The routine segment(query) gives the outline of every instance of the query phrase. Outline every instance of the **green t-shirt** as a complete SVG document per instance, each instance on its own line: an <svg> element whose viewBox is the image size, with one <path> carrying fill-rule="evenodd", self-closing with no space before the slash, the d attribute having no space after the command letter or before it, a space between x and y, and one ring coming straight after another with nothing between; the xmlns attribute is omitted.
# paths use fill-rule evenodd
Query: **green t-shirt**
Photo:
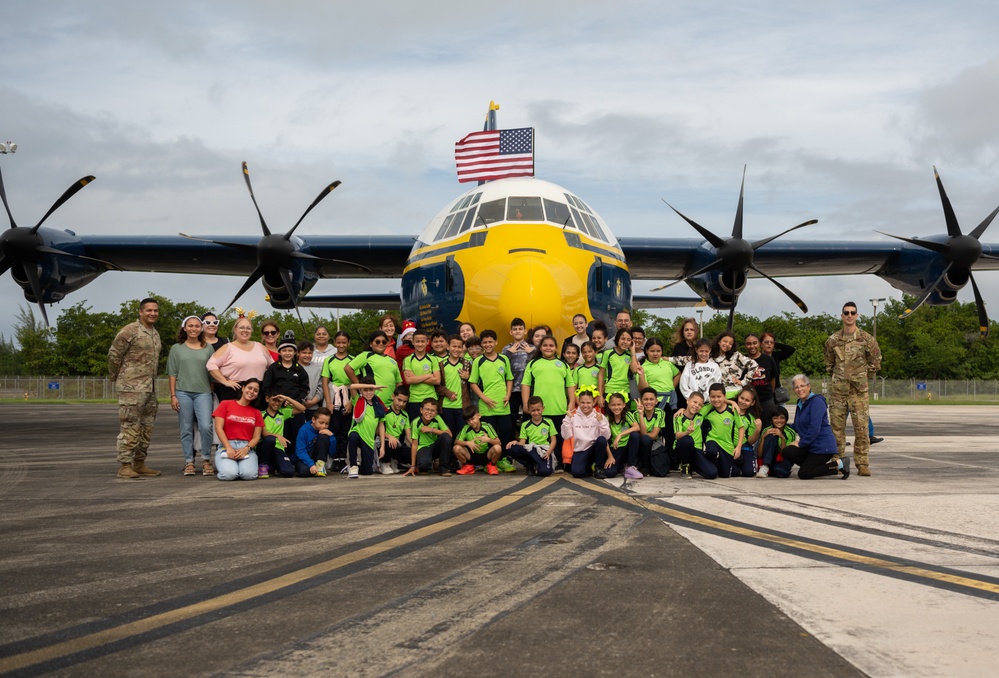
<svg viewBox="0 0 999 678"><path fill-rule="evenodd" d="M639 415L644 421L646 428L647 434L650 435L652 430L657 427L661 429L665 428L666 424L666 414L662 409L655 408L651 419L646 418L644 410Z"/></svg>
<svg viewBox="0 0 999 678"><path fill-rule="evenodd" d="M650 387L654 389L659 393L668 393L675 390L674 381L674 377L680 374L680 370L672 363L665 359L660 360L657 364L646 359L642 364L646 380Z"/></svg>
<svg viewBox="0 0 999 678"><path fill-rule="evenodd" d="M572 380L569 368L561 359L551 359L537 358L528 362L522 380L522 386L530 386L531 395L541 397L544 402L544 412L550 415L566 415L568 407L568 401L567 388L572 387Z"/></svg>
<svg viewBox="0 0 999 678"><path fill-rule="evenodd" d="M284 436L284 427L286 419L285 413L280 408L274 416L270 415L267 410L262 410L261 413L264 424L263 430L272 434ZM277 440L276 443L276 449L285 451L285 444Z"/></svg>
<svg viewBox="0 0 999 678"><path fill-rule="evenodd" d="M688 418L684 412L678 417L674 417L673 422L673 427L674 433L685 433L693 421L695 428L693 432L689 434L696 449L703 449L703 432L702 428L704 421L703 416L699 413L692 418ZM677 443L674 440L674 449Z"/></svg>
<svg viewBox="0 0 999 678"><path fill-rule="evenodd" d="M339 386L345 386L351 383L345 372L345 368L355 357L348 355L344 358L337 358L335 354L325 358L320 376L329 379L332 384Z"/></svg>
<svg viewBox="0 0 999 678"><path fill-rule="evenodd" d="M442 418L438 414L431 422L424 424L422 418L419 417L413 420L410 427L410 439L417 442L417 449L429 446L434 444L439 436L438 434L422 432L420 429L426 425L438 430L449 430Z"/></svg>
<svg viewBox="0 0 999 678"><path fill-rule="evenodd" d="M496 407L489 408L484 400L480 399L479 406L479 413L484 416L494 416L510 414L509 403L503 404L507 391L507 382L513 382L512 370L508 358L499 353L495 359L490 360L484 356L480 356L473 361L470 378L470 382L478 384L484 395L496 403Z"/></svg>
<svg viewBox="0 0 999 678"><path fill-rule="evenodd" d="M390 394L402 381L396 360L390 357L370 351L365 351L351 360L349 364L357 377L367 374L373 376L375 384L385 387L385 392Z"/></svg>
<svg viewBox="0 0 999 678"><path fill-rule="evenodd" d="M709 404L705 404L701 411L704 421L710 425L705 442L714 441L727 453L734 456L735 450L739 435L739 430L745 427L742 416L737 413L731 405L727 405L723 411L719 412Z"/></svg>
<svg viewBox="0 0 999 678"><path fill-rule="evenodd" d="M600 367L598 363L591 366L581 365L575 368L572 372L573 385L578 389L584 387L591 387L596 393L598 385L599 371Z"/></svg>
<svg viewBox="0 0 999 678"><path fill-rule="evenodd" d="M486 422L480 420L480 428L477 432L470 425L466 424L462 429L458 436L458 441L472 441L484 435L491 440L495 439L498 437L494 428ZM481 441L476 444L475 453L483 453L487 452L490 446L489 442Z"/></svg>
<svg viewBox="0 0 999 678"><path fill-rule="evenodd" d="M756 429L756 418L752 414L747 412L746 414L742 415L743 424L746 430L745 435L745 439L747 442Z"/></svg>
<svg viewBox="0 0 999 678"><path fill-rule="evenodd" d="M198 349L193 349L182 343L171 345L167 365L167 375L176 378L176 390L195 393L212 393L211 380L206 366L215 351L210 344Z"/></svg>
<svg viewBox="0 0 999 678"><path fill-rule="evenodd" d="M523 422L520 429L519 439L524 440L528 443L539 445L550 445L552 436L556 435L557 432L554 425L550 419L543 417L537 425L530 418Z"/></svg>
<svg viewBox="0 0 999 678"><path fill-rule="evenodd" d="M610 445L621 431L631 427L637 422L636 413L625 411L623 419L620 423L615 423L608 414L607 418L611 434L608 443ZM622 437L618 444L618 448L624 448L628 443L631 437L632 433L628 433Z"/></svg>
<svg viewBox="0 0 999 678"><path fill-rule="evenodd" d="M403 363L403 371L412 371L414 375L423 376L439 372L440 366L439 360L431 354L427 354L422 358L417 358L415 352L405 357ZM428 398L437 398L436 387L428 383L409 384L410 402L422 402Z"/></svg>
<svg viewBox="0 0 999 678"><path fill-rule="evenodd" d="M390 407L383 419L386 435L391 435L401 440L410 426L410 421L407 412L404 410L398 413L394 412Z"/></svg>
<svg viewBox="0 0 999 678"><path fill-rule="evenodd" d="M380 420L375 413L375 408L373 404L365 405L363 417L359 422L353 422L348 432L357 432L364 443L370 448L374 449L374 442L377 431L378 424Z"/></svg>
<svg viewBox="0 0 999 678"><path fill-rule="evenodd" d="M798 438L797 434L794 428L789 425L785 425L783 432L784 440L779 445L778 449L781 450L788 445L796 442ZM774 427L771 425L762 429L758 444L765 440L766 433ZM762 445L759 449L762 456Z"/></svg>
<svg viewBox="0 0 999 678"><path fill-rule="evenodd" d="M630 391L629 379L632 356L630 352L619 354L613 350L606 353L602 366L605 372L604 377L604 397L607 398L610 394L619 393L629 397Z"/></svg>
<svg viewBox="0 0 999 678"><path fill-rule="evenodd" d="M464 404L463 401L463 386L461 377L459 373L463 368L463 362L460 358L457 363L452 364L449 359L441 363L442 376L444 388L454 393L456 397L453 401L446 396L442 396L440 400L442 407L448 409L462 409Z"/></svg>

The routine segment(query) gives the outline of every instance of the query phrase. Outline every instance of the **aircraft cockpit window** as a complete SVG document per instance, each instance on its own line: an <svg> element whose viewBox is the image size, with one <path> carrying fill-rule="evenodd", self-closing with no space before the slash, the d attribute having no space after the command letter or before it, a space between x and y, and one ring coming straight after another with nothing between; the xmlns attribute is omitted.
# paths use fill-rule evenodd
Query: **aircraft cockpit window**
<svg viewBox="0 0 999 678"><path fill-rule="evenodd" d="M445 219L436 236L434 240L439 241L445 238L449 227L455 219L456 215L454 214L449 214Z"/></svg>
<svg viewBox="0 0 999 678"><path fill-rule="evenodd" d="M582 212L581 217L592 237L607 242L600 227L595 218L586 212Z"/></svg>
<svg viewBox="0 0 999 678"><path fill-rule="evenodd" d="M571 217L568 206L564 204L550 200L546 198L544 204L546 215L546 220L557 224L561 226L567 226L575 228L576 226Z"/></svg>
<svg viewBox="0 0 999 678"><path fill-rule="evenodd" d="M489 224L500 221L504 218L506 203L506 198L485 202L480 205L479 212L480 219L479 224L483 222L488 225Z"/></svg>
<svg viewBox="0 0 999 678"><path fill-rule="evenodd" d="M510 197L507 212L507 220L512 221L543 221L544 217L542 206L542 202L540 197Z"/></svg>
<svg viewBox="0 0 999 678"><path fill-rule="evenodd" d="M458 234L463 233L470 229L474 222L475 218L476 211L473 207L473 209L468 210L465 214L459 229ZM459 221L456 217L455 224Z"/></svg>
<svg viewBox="0 0 999 678"><path fill-rule="evenodd" d="M472 206L477 205L479 201L481 196L481 193L476 193L471 196L471 198L468 206Z"/></svg>
<svg viewBox="0 0 999 678"><path fill-rule="evenodd" d="M456 214L449 215L448 219L451 220L446 231L441 239L447 239L453 237L457 234L462 221L466 214L465 212L460 212Z"/></svg>
<svg viewBox="0 0 999 678"><path fill-rule="evenodd" d="M456 212L460 210L464 209L468 206L472 199L473 195L465 196L459 203L457 203L453 209L452 207L452 212ZM474 194L476 196L480 194Z"/></svg>
<svg viewBox="0 0 999 678"><path fill-rule="evenodd" d="M586 209L582 205L580 201L574 196L570 194L566 193L565 196L571 205L572 205L578 209Z"/></svg>

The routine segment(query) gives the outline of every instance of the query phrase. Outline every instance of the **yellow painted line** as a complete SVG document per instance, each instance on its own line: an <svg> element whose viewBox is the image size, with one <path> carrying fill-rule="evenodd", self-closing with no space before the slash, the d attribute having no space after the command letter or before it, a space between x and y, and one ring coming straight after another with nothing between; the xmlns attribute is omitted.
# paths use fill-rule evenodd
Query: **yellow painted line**
<svg viewBox="0 0 999 678"><path fill-rule="evenodd" d="M480 507L371 546L307 567L243 589L173 610L35 650L0 659L0 672L9 672L118 641L263 596L411 543L489 514L550 486L557 479L550 477L518 490Z"/></svg>
<svg viewBox="0 0 999 678"><path fill-rule="evenodd" d="M565 478L570 482L618 499L625 499L647 510L691 523L730 533L770 542L850 562L950 584L994 594L999 594L999 584L982 581L959 575L935 571L921 567L896 563L886 559L852 553L831 547L810 543L796 539L729 524L713 519L691 514L657 504L647 503L619 490L600 483L586 483L574 478Z"/></svg>

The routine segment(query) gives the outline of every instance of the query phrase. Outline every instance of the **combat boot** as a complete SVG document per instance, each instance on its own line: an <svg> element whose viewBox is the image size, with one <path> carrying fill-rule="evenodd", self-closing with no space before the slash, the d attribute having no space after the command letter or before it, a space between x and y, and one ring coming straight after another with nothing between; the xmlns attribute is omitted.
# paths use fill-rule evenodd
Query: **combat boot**
<svg viewBox="0 0 999 678"><path fill-rule="evenodd" d="M871 476L871 474L868 465L857 465L858 473L859 476Z"/></svg>
<svg viewBox="0 0 999 678"><path fill-rule="evenodd" d="M132 468L131 464L126 463L122 463L120 468L117 474L117 478L122 479L135 479L140 477L138 473Z"/></svg>
<svg viewBox="0 0 999 678"><path fill-rule="evenodd" d="M152 469L144 465L144 461L133 462L132 468L133 472L139 476L145 476L152 477L161 475L161 471Z"/></svg>

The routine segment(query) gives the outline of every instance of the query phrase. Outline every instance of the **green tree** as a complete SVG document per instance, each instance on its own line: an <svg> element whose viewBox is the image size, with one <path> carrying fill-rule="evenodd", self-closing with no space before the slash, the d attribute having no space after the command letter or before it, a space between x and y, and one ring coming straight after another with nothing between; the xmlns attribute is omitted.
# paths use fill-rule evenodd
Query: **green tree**
<svg viewBox="0 0 999 678"><path fill-rule="evenodd" d="M24 374L33 375L50 375L55 373L54 367L55 359L55 344L53 340L51 331L46 328L42 322L36 319L32 308L19 307L19 311L15 326L15 337L20 348L18 352L18 359Z"/></svg>

